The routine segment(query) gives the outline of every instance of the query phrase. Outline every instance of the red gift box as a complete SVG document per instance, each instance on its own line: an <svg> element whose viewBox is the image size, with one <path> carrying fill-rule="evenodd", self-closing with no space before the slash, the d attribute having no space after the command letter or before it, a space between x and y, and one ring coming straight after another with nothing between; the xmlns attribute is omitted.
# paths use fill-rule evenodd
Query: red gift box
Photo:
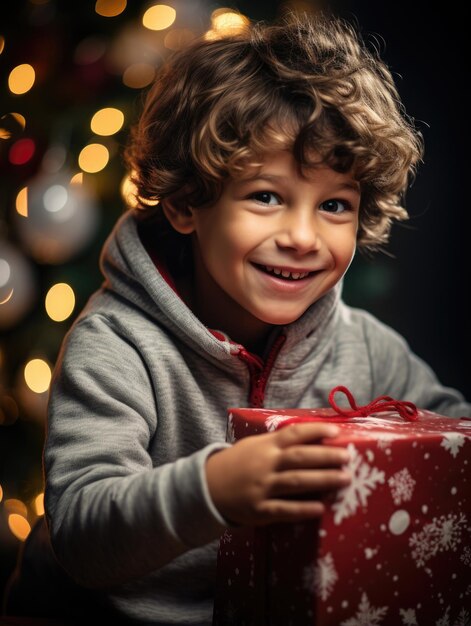
<svg viewBox="0 0 471 626"><path fill-rule="evenodd" d="M350 450L350 460L344 467L353 475L351 484L324 497L326 511L321 519L294 524L276 524L264 527L229 530L222 535L218 557L218 582L215 600L213 626L402 626L469 626L471 622L471 419L447 418L428 411L413 412L410 403L390 403L381 402L347 412L334 404L337 409L229 409L228 440L235 441L246 436L272 431L293 421L314 420L332 420L340 427L340 434L328 444L344 446ZM390 409L380 417L376 411Z"/></svg>

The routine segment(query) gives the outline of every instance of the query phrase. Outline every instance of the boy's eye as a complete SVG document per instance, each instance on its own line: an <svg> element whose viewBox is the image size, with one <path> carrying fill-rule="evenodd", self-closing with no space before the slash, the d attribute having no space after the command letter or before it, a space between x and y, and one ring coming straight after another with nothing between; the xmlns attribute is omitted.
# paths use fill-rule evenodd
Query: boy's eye
<svg viewBox="0 0 471 626"><path fill-rule="evenodd" d="M275 194L271 192L262 191L258 192L252 194L251 197L258 202L272 206L276 205L280 203L279 197Z"/></svg>
<svg viewBox="0 0 471 626"><path fill-rule="evenodd" d="M350 203L344 200L332 199L321 204L321 207L324 211L335 214L340 214L346 211L352 210Z"/></svg>

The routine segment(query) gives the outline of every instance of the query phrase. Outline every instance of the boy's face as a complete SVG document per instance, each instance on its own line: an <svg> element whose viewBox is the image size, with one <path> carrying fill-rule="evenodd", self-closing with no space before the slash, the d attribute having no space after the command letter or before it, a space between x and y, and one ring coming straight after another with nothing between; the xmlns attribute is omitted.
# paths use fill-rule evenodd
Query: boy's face
<svg viewBox="0 0 471 626"><path fill-rule="evenodd" d="M208 314L213 327L218 323L218 310L221 318L218 328L225 330L225 320L229 329L240 324L242 333L267 325L289 324L299 318L311 304L320 298L340 280L348 268L355 251L360 199L359 185L349 176L325 167L308 171L306 179L299 173L297 163L290 152L280 151L267 155L255 178L229 179L218 201L209 208L191 210L195 264L195 291L200 310L209 307Z"/></svg>

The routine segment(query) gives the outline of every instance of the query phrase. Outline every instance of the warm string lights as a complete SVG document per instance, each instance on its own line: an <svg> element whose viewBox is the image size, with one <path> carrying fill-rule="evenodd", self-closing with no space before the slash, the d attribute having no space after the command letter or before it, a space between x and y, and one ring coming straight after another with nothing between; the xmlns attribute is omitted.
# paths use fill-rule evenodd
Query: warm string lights
<svg viewBox="0 0 471 626"><path fill-rule="evenodd" d="M148 8L145 12L142 18L142 24L147 28L155 31L164 30L170 27L175 22L176 16L176 12L174 8L170 6L162 4L158 4Z"/></svg>
<svg viewBox="0 0 471 626"><path fill-rule="evenodd" d="M123 127L124 121L124 115L122 111L116 108L110 107L109 107L98 110L93 116L90 123L91 130L97 135L108 136L115 134Z"/></svg>
<svg viewBox="0 0 471 626"><path fill-rule="evenodd" d="M13 112L2 115L0 119L0 139L7 140L11 139L14 133L21 132L25 129L26 125L26 120L24 116L16 112Z"/></svg>
<svg viewBox="0 0 471 626"><path fill-rule="evenodd" d="M3 508L6 515L8 527L14 537L23 543L26 540L31 530L33 523L40 517L44 515L44 493L42 492L37 495L29 502L29 506L20 500L15 498L9 498L4 500L3 504ZM3 491L0 485L0 502L2 501Z"/></svg>
<svg viewBox="0 0 471 626"><path fill-rule="evenodd" d="M96 13L104 17L115 17L121 14L126 8L127 4L127 0L97 0L95 5L95 9Z"/></svg>
<svg viewBox="0 0 471 626"><path fill-rule="evenodd" d="M62 322L69 318L73 311L75 306L75 295L71 286L66 283L57 283L51 287L47 293L45 300L45 308L47 313L51 320L58 322Z"/></svg>
<svg viewBox="0 0 471 626"><path fill-rule="evenodd" d="M205 39L217 39L228 35L246 27L249 22L248 18L235 10L224 8L220 8L213 11L211 15L211 28L205 34Z"/></svg>
<svg viewBox="0 0 471 626"><path fill-rule="evenodd" d="M60 269L77 256L93 238L102 208L99 202L107 187L116 188L116 182L108 183L106 179L116 175L118 147L123 144L118 134L129 125L128 113L134 106L135 90L146 88L153 82L166 55L185 46L199 34L215 39L247 25L249 19L234 9L220 8L206 14L203 4L199 13L184 4L144 3L137 19L129 14L136 8L124 0L98 0L87 9L93 15L94 29L101 18L116 25L112 36L94 31L76 44L70 52L72 81L63 83L73 92L74 82L79 85L79 94L92 92L97 106L91 111L85 104L71 122L70 108L57 106L51 115L50 144L44 148L44 136L37 131L41 126L35 103L41 100L53 63L44 64L38 56L25 57L17 53L7 71L9 112L0 116L0 146L13 176L10 182L12 227L15 231L15 244L10 243L0 230L0 330L14 329L34 311L35 302L43 300L39 308L53 334L63 325L64 333L75 311L80 287L77 283L80 272L59 276ZM7 370L8 355L0 348L0 428L14 424L17 419L29 419L44 424L46 403L52 374L51 350L42 347L40 335L34 348L28 347L19 363L15 383L2 389L2 372ZM0 514L4 515L11 537L24 542L38 517L44 514L43 493L36 494L32 499L14 497L14 490L3 479L0 488ZM121 180L120 195L128 209L136 206L136 189L127 173ZM10 51L19 41L2 32L0 36L0 54L7 63ZM38 293L37 269L50 268L43 294ZM49 2L29 1L35 9ZM202 32L203 23L211 24L206 32Z"/></svg>
<svg viewBox="0 0 471 626"><path fill-rule="evenodd" d="M13 95L22 95L28 92L33 86L35 82L35 71L32 65L26 63L14 67L11 71L8 78L8 86Z"/></svg>

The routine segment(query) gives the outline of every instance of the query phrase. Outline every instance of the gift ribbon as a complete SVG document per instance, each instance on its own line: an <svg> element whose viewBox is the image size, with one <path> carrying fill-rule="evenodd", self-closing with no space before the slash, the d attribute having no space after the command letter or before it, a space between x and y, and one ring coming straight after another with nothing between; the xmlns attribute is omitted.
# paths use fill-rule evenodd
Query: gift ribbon
<svg viewBox="0 0 471 626"><path fill-rule="evenodd" d="M328 399L330 406L340 415L346 417L367 417L375 413L396 411L401 417L407 421L416 421L418 418L418 411L416 405L411 402L395 400L388 396L379 396L366 405L362 406L358 406L352 393L346 386L336 386L330 391ZM350 405L351 409L346 409L339 407L334 398L335 394L341 392L346 396Z"/></svg>

